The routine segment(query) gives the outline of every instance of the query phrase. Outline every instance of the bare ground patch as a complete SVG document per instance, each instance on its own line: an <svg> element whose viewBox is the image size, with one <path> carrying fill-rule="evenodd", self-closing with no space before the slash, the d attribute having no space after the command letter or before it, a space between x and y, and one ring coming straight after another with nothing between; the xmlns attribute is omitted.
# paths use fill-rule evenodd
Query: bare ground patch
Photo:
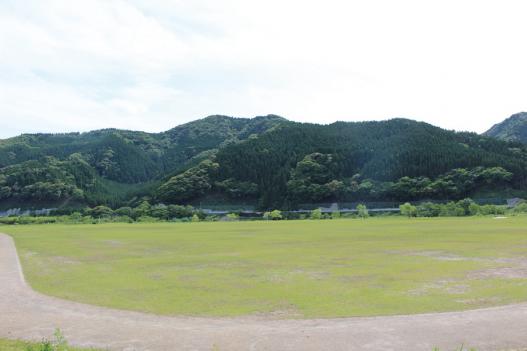
<svg viewBox="0 0 527 351"><path fill-rule="evenodd" d="M493 279L497 278L506 279L527 279L527 266L523 267L501 267L489 268L475 271L468 274L468 279Z"/></svg>
<svg viewBox="0 0 527 351"><path fill-rule="evenodd" d="M470 286L468 284L464 284L456 280L446 279L438 280L434 282L427 283L418 288L408 291L409 295L415 296L419 296L428 294L432 290L440 290L445 292L449 294L465 294L470 290Z"/></svg>

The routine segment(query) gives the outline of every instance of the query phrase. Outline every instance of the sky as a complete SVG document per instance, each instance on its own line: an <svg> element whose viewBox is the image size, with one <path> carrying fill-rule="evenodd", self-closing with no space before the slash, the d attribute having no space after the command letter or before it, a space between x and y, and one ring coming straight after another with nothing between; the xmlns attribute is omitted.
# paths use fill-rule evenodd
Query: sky
<svg viewBox="0 0 527 351"><path fill-rule="evenodd" d="M213 114L241 117L276 114L292 120L327 124L336 121L380 120L396 117L412 118L450 129L482 132L514 113L527 110L527 53L525 19L527 4L524 0L441 0L361 0L264 0L0 0L0 139L24 133L84 131L111 127L155 132Z"/></svg>

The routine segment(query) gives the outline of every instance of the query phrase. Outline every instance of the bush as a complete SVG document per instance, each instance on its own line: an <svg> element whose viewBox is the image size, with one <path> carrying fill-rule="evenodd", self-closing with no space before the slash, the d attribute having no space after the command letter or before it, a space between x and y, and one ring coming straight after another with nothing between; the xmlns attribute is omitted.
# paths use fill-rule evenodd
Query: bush
<svg viewBox="0 0 527 351"><path fill-rule="evenodd" d="M437 217L440 215L441 209L441 205L432 203L433 202L427 202L422 204L417 207L417 216L422 217Z"/></svg>
<svg viewBox="0 0 527 351"><path fill-rule="evenodd" d="M416 217L418 212L416 207L407 202L407 203L404 204L399 206L399 207L401 214L401 215L409 217Z"/></svg>
<svg viewBox="0 0 527 351"><path fill-rule="evenodd" d="M112 209L106 206L104 206L100 205L102 206L97 206L91 210L91 216L95 218L103 218L110 217L114 215L114 213Z"/></svg>
<svg viewBox="0 0 527 351"><path fill-rule="evenodd" d="M177 205L170 205L166 208L168 209L169 218L185 218L190 217L193 215L194 209L193 207L189 205L185 206Z"/></svg>
<svg viewBox="0 0 527 351"><path fill-rule="evenodd" d="M279 210L272 210L274 211L266 212L264 213L263 218L273 220L279 220L283 219L282 212Z"/></svg>
<svg viewBox="0 0 527 351"><path fill-rule="evenodd" d="M235 213L230 213L226 215L226 219L230 221L235 221L239 220L239 215Z"/></svg>
<svg viewBox="0 0 527 351"><path fill-rule="evenodd" d="M356 206L357 212L358 217L363 218L363 219L369 217L369 213L367 208L364 204L360 204Z"/></svg>
<svg viewBox="0 0 527 351"><path fill-rule="evenodd" d="M314 209L316 210L311 211L310 218L314 220L317 220L322 218L322 212L320 208Z"/></svg>
<svg viewBox="0 0 527 351"><path fill-rule="evenodd" d="M145 222L143 223L158 222L159 220L159 219L154 217L148 216L142 216L138 218L137 217L137 222Z"/></svg>
<svg viewBox="0 0 527 351"><path fill-rule="evenodd" d="M523 201L522 201L514 207L514 212L517 213L527 213L527 202Z"/></svg>
<svg viewBox="0 0 527 351"><path fill-rule="evenodd" d="M133 213L133 209L130 207L122 207L115 210L115 214L119 216L125 216L132 217Z"/></svg>

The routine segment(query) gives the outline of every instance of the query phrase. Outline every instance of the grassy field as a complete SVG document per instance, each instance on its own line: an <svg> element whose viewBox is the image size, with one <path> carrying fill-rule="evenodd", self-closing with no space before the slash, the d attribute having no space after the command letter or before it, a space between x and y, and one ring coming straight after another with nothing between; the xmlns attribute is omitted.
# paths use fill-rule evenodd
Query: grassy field
<svg viewBox="0 0 527 351"><path fill-rule="evenodd" d="M215 316L262 315L280 318L364 316L458 310L512 303L527 300L527 217L500 219L474 217L460 218L412 219L394 217L347 220L260 222L243 222L76 225L5 226L0 231L14 236L26 276L33 288L47 294L92 304L171 315Z"/></svg>
<svg viewBox="0 0 527 351"><path fill-rule="evenodd" d="M36 351L47 350L39 343L30 343L23 341L0 339L0 351ZM66 351L98 351L94 349L83 349L70 347L68 346Z"/></svg>

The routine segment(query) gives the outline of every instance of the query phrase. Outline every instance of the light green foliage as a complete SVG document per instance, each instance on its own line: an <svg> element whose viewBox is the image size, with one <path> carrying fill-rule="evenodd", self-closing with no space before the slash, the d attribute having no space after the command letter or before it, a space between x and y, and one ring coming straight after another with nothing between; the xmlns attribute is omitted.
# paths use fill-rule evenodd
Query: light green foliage
<svg viewBox="0 0 527 351"><path fill-rule="evenodd" d="M171 203L179 203L190 200L205 194L209 190L212 188L212 182L211 178L217 170L219 166L218 164L209 160L204 160L199 165L171 178L169 181L160 186L157 192L157 197L162 200Z"/></svg>
<svg viewBox="0 0 527 351"><path fill-rule="evenodd" d="M322 213L320 208L318 208L313 210L312 210L310 214L310 218L314 220L317 220L322 218Z"/></svg>
<svg viewBox="0 0 527 351"><path fill-rule="evenodd" d="M264 212L264 213L262 217L266 220L279 220L283 219L283 216L281 211L279 210L272 210L274 211L270 211Z"/></svg>
<svg viewBox="0 0 527 351"><path fill-rule="evenodd" d="M334 211L333 213L332 211L331 218L334 219L340 219L341 217L341 213L338 211Z"/></svg>
<svg viewBox="0 0 527 351"><path fill-rule="evenodd" d="M167 223L137 224L7 226L0 229L14 236L26 276L32 287L43 293L92 304L171 315L229 316L278 312L293 318L332 317L429 312L468 309L524 301L527 294L527 278L497 275L505 267L507 272L524 259L526 216L517 216L501 220L485 217L437 218L430 219L393 217L331 221L207 222L188 224Z"/></svg>
<svg viewBox="0 0 527 351"><path fill-rule="evenodd" d="M468 208L468 212L470 216L471 214L472 216L480 214L480 207L479 205L475 203L471 203Z"/></svg>
<svg viewBox="0 0 527 351"><path fill-rule="evenodd" d="M22 341L12 340L0 339L0 350L5 351L98 351L92 348L88 349L82 349L69 346L66 340L61 331L58 328L55 332L52 340L45 340L41 342L35 343L31 343Z"/></svg>
<svg viewBox="0 0 527 351"><path fill-rule="evenodd" d="M231 221L235 221L239 220L239 215L235 213L230 213L226 215L226 218Z"/></svg>
<svg viewBox="0 0 527 351"><path fill-rule="evenodd" d="M417 215L417 208L409 203L405 203L405 204L399 206L401 215L409 217L416 217Z"/></svg>
<svg viewBox="0 0 527 351"><path fill-rule="evenodd" d="M192 222L199 222L200 220L200 219L197 214L194 214L192 217Z"/></svg>
<svg viewBox="0 0 527 351"><path fill-rule="evenodd" d="M283 218L282 213L280 210L274 210L269 213L269 218L272 220L281 220Z"/></svg>
<svg viewBox="0 0 527 351"><path fill-rule="evenodd" d="M356 208L358 217L362 218L366 218L369 217L369 213L367 208L365 205L361 204L358 204Z"/></svg>
<svg viewBox="0 0 527 351"><path fill-rule="evenodd" d="M527 202L525 201L523 201L514 207L514 212L519 213L527 213Z"/></svg>
<svg viewBox="0 0 527 351"><path fill-rule="evenodd" d="M142 201L138 206L133 209L132 216L133 218L137 218L149 215L151 207L150 203L147 201Z"/></svg>

